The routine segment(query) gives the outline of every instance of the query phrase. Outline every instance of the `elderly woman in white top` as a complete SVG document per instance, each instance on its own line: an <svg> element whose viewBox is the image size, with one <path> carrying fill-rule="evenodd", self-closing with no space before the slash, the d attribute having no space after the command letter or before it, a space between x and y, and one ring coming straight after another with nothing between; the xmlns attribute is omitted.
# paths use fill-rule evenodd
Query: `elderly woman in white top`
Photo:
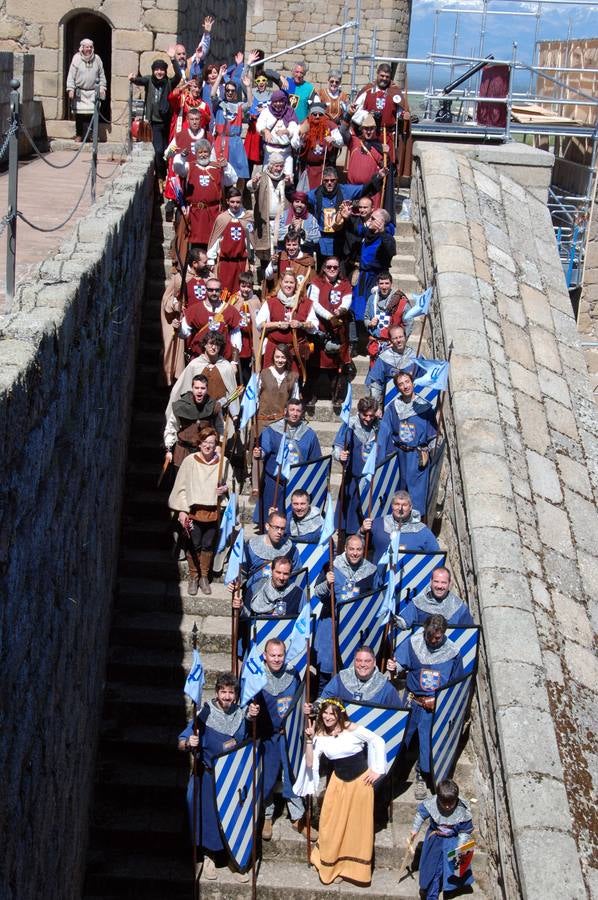
<svg viewBox="0 0 598 900"><path fill-rule="evenodd" d="M93 41L89 39L83 39L80 44L79 50L73 57L68 73L66 86L69 98L74 102L76 129L75 141L81 143L88 128L94 109L96 83L99 79L100 99L105 99L106 95L107 83L102 60L95 53Z"/></svg>
<svg viewBox="0 0 598 900"><path fill-rule="evenodd" d="M320 879L325 884L335 883L345 880L368 885L371 881L374 841L374 783L386 773L385 741L373 732L349 721L344 704L338 698L327 698L321 702L316 722L305 728L305 760L293 789L299 797L314 793L318 782L320 757L327 756L333 770L321 808L318 845L311 851L311 862L318 871Z"/></svg>

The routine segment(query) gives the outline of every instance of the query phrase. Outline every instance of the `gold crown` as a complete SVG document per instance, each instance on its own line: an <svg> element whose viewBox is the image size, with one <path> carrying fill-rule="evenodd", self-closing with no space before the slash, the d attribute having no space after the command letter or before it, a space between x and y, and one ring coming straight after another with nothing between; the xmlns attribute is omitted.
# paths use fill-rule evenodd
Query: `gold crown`
<svg viewBox="0 0 598 900"><path fill-rule="evenodd" d="M320 709L326 705L332 705L338 708L343 712L346 712L346 708L340 699L336 698L322 698L320 702Z"/></svg>

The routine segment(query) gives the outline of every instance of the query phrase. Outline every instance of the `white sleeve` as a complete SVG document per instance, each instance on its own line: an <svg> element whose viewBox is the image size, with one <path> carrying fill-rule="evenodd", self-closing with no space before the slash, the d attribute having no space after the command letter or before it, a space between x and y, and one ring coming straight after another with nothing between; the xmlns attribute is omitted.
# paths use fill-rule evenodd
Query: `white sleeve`
<svg viewBox="0 0 598 900"><path fill-rule="evenodd" d="M312 303L310 310L304 322L311 327L307 329L313 331L319 329L319 325L317 316L314 308L314 304Z"/></svg>
<svg viewBox="0 0 598 900"><path fill-rule="evenodd" d="M301 135L299 131L299 127L298 123L294 122L289 122L287 128L290 133L290 144L293 149L299 149L301 145Z"/></svg>
<svg viewBox="0 0 598 900"><path fill-rule="evenodd" d="M341 304L341 308L348 310L351 308L352 302L353 297L351 291L342 297Z"/></svg>
<svg viewBox="0 0 598 900"><path fill-rule="evenodd" d="M356 735L367 743L368 749L368 765L371 770L379 774L385 774L387 769L385 743L381 737L368 729L359 725L355 731Z"/></svg>
<svg viewBox="0 0 598 900"><path fill-rule="evenodd" d="M317 791L319 779L319 766L321 753L317 748L317 738L312 745L313 759L313 764L311 768L306 766L305 755L302 759L297 779L293 786L293 793L297 796L315 795Z"/></svg>
<svg viewBox="0 0 598 900"><path fill-rule="evenodd" d="M256 316L256 327L261 331L265 325L270 322L270 312L269 307L267 303L263 303L261 307Z"/></svg>
<svg viewBox="0 0 598 900"><path fill-rule="evenodd" d="M179 334L178 336L182 339L186 339L190 337L192 333L192 329L188 324L184 315L181 319L181 324L179 330Z"/></svg>
<svg viewBox="0 0 598 900"><path fill-rule="evenodd" d="M325 309L324 307L320 305L317 299L312 298L312 308L316 316L326 321L330 320L333 316L333 313Z"/></svg>
<svg viewBox="0 0 598 900"><path fill-rule="evenodd" d="M223 183L225 187L227 187L236 184L237 180L237 175L236 171L233 166L228 162L223 174Z"/></svg>
<svg viewBox="0 0 598 900"><path fill-rule="evenodd" d="M309 298L313 304L317 304L319 299L319 292L320 294L319 287L313 282L308 285L306 293Z"/></svg>
<svg viewBox="0 0 598 900"><path fill-rule="evenodd" d="M275 270L271 259L268 264L264 273L266 280L272 280L275 274Z"/></svg>
<svg viewBox="0 0 598 900"><path fill-rule="evenodd" d="M343 146L343 139L341 133L338 128L332 129L331 136L333 145L339 148Z"/></svg>
<svg viewBox="0 0 598 900"><path fill-rule="evenodd" d="M270 114L266 107L259 115L256 124L256 129L257 133L261 135L265 129L270 128L269 119Z"/></svg>
<svg viewBox="0 0 598 900"><path fill-rule="evenodd" d="M171 409L166 418L166 423L164 431L163 440L165 446L168 450L172 450L176 442L178 430L178 423L174 414Z"/></svg>
<svg viewBox="0 0 598 900"><path fill-rule="evenodd" d="M215 264L219 253L222 237L219 237L207 250L208 264L213 265Z"/></svg>
<svg viewBox="0 0 598 900"><path fill-rule="evenodd" d="M180 153L175 155L173 162L173 171L181 177L187 177L189 172L189 163L184 159Z"/></svg>
<svg viewBox="0 0 598 900"><path fill-rule="evenodd" d="M232 347L240 352L242 348L242 339L241 332L240 328L236 328L230 331L229 336Z"/></svg>

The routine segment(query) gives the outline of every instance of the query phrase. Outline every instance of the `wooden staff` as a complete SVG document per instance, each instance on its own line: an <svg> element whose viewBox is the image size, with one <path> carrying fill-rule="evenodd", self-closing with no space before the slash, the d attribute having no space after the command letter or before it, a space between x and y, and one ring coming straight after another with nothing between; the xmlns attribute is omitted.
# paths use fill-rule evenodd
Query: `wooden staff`
<svg viewBox="0 0 598 900"><path fill-rule="evenodd" d="M257 874L257 780L256 776L257 756L257 745L256 720L254 716L251 721L252 727L252 826L252 867L251 894L252 900L256 900L257 896L256 890Z"/></svg>
<svg viewBox="0 0 598 900"><path fill-rule="evenodd" d="M192 754L192 769L193 787L192 796L193 808L192 821L193 825L192 844L193 876L193 900L198 900L197 856L198 818L198 808L199 804L198 789L197 756L197 750L193 747ZM197 705L193 701L193 734L198 735ZM197 636L198 632L196 623L193 624L191 644L194 651L197 647Z"/></svg>
<svg viewBox="0 0 598 900"><path fill-rule="evenodd" d="M416 356L420 355L421 346L423 341L423 337L426 324L428 320L428 313L426 313L423 318L422 324L417 347Z"/></svg>
<svg viewBox="0 0 598 900"><path fill-rule="evenodd" d="M383 125L382 131L383 139L383 166L386 171L388 162L387 137L387 130L386 125ZM383 180L381 192L381 207L384 204L385 192L387 175L386 174L383 176Z"/></svg>
<svg viewBox="0 0 598 900"><path fill-rule="evenodd" d="M333 675L337 675L337 647L336 624L335 597L335 587L333 582L330 586L331 617L332 639L333 669ZM329 571L333 573L333 554L334 550L332 537L329 538Z"/></svg>
<svg viewBox="0 0 598 900"><path fill-rule="evenodd" d="M373 487L374 479L375 475L372 475L370 482L369 490L368 503L368 509L366 518L371 519L372 510L373 504ZM365 549L364 556L367 557L369 546L369 540L371 532L371 529L365 532ZM375 452L375 447L374 447L368 452Z"/></svg>
<svg viewBox="0 0 598 900"><path fill-rule="evenodd" d="M328 144L329 143L325 142L324 155L322 165L320 182L320 186L322 185L323 181L323 176L324 170L326 166L326 161L328 150Z"/></svg>
<svg viewBox="0 0 598 900"><path fill-rule="evenodd" d="M306 826L307 860L308 868L311 864L311 827L312 805L312 798L310 793L307 798L306 821ZM306 642L306 657L307 661L305 681L305 702L310 704L310 692L311 680L310 661L311 643L309 633ZM308 718L304 715L304 727Z"/></svg>
<svg viewBox="0 0 598 900"><path fill-rule="evenodd" d="M341 483L339 489L339 503L338 524L337 526L339 538L338 543L338 551L341 552L344 550L344 535L346 535L346 528L342 528L343 521L346 526L345 507L345 487L346 475L349 464L348 460L342 464ZM346 452L348 448L348 436L354 432L351 430L348 425L344 437L343 452ZM341 541L341 535L343 535L343 539Z"/></svg>
<svg viewBox="0 0 598 900"><path fill-rule="evenodd" d="M237 648L239 628L240 609L235 607L233 602L232 612L231 631L231 671L235 678L238 674L238 659ZM240 598L240 582L234 581L233 600Z"/></svg>

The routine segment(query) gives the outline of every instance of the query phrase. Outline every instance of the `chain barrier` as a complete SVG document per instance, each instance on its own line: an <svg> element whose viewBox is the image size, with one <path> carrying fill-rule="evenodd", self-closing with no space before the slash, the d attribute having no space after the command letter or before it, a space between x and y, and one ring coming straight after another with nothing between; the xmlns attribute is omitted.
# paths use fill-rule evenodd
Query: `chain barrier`
<svg viewBox="0 0 598 900"><path fill-rule="evenodd" d="M18 120L14 117L11 123L3 140L2 146L0 149L0 162L4 157L9 146L10 138L18 131L19 125Z"/></svg>
<svg viewBox="0 0 598 900"><path fill-rule="evenodd" d="M114 167L110 173L111 174L101 174L98 167L96 174L99 179L106 181L110 180L112 178L124 161L124 157L126 157L126 144L123 143L121 147L121 151L119 154L119 159Z"/></svg>
<svg viewBox="0 0 598 900"><path fill-rule="evenodd" d="M32 137L24 123L21 123L21 127L31 147L38 158L51 168L56 169L65 169L72 165L78 158L84 150L91 131L93 126L93 117L92 117L86 133L82 140L81 146L71 160L64 164L58 164L49 162L47 158L39 151Z"/></svg>
<svg viewBox="0 0 598 900"><path fill-rule="evenodd" d="M72 218L80 205L91 177L91 168L90 168L75 206L67 218L60 224L52 227L46 228L37 225L32 222L19 210L17 210L16 214L23 222L36 231L46 233L56 232L65 226Z"/></svg>
<svg viewBox="0 0 598 900"><path fill-rule="evenodd" d="M118 118L110 120L103 115L101 111L99 111L99 119L106 124L111 125L115 125L120 123L126 113L128 113L128 105L125 105L124 109L121 112Z"/></svg>
<svg viewBox="0 0 598 900"><path fill-rule="evenodd" d="M0 219L0 236L2 235L5 229L15 217L17 215L13 213L5 216Z"/></svg>

